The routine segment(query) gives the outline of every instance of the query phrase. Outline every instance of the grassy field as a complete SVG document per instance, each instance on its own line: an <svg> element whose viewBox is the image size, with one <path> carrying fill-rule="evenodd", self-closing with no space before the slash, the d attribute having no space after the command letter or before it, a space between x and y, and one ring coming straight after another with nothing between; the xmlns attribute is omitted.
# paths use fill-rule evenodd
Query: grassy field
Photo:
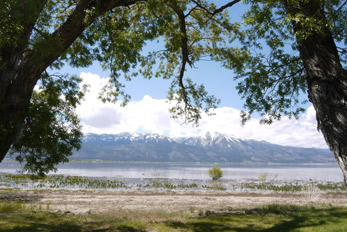
<svg viewBox="0 0 347 232"><path fill-rule="evenodd" d="M281 205L271 204L260 208L231 210L228 213L218 214L208 210L200 210L196 213L196 209L192 208L190 213L166 213L162 211L129 213L95 214L92 211L85 214L74 214L70 212L51 212L49 204L32 205L20 202L6 202L4 201L0 203L0 232L52 231L67 232L73 232L92 231L96 232L117 231L123 232L128 231L198 231L237 231L241 232L256 231L278 231L282 232L291 231L335 231L347 231L347 208L332 207L327 205L319 208L307 205L306 206L290 205Z"/></svg>

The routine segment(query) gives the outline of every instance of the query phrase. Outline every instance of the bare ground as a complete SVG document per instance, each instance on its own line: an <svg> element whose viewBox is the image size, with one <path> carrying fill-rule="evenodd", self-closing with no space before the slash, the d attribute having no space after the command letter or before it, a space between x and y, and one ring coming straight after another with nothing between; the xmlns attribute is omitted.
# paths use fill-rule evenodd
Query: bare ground
<svg viewBox="0 0 347 232"><path fill-rule="evenodd" d="M23 201L34 204L48 205L50 210L54 211L69 212L78 214L91 212L98 214L120 212L153 212L182 213L197 212L200 210L209 210L217 213L221 213L237 209L247 209L272 204L297 204L301 205L308 204L318 206L316 207L327 205L347 207L347 193L271 193L263 194L259 193L255 194L249 193L222 194L200 193L186 193L164 192L160 193L138 192L95 191L34 191L24 190L12 191L0 190L0 201L4 200L11 201Z"/></svg>

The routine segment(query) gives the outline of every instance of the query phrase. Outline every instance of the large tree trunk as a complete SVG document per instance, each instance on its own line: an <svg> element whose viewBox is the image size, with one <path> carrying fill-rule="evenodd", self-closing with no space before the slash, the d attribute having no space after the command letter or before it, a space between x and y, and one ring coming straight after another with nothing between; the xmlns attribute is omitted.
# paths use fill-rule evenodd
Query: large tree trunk
<svg viewBox="0 0 347 232"><path fill-rule="evenodd" d="M21 127L27 112L29 106L31 95L33 88L25 93L24 91L20 94L12 94L3 101L0 107L1 111L0 116L0 162L2 161L13 143L15 142L20 135Z"/></svg>
<svg viewBox="0 0 347 232"><path fill-rule="evenodd" d="M33 65L28 66L29 69L26 68L15 73L10 76L12 81L8 83L2 82L2 90L4 94L1 96L0 103L0 162L3 160L11 146L19 137L24 120L27 115L27 112L29 108L30 102L34 87L42 71ZM0 72L1 80L6 74L6 72Z"/></svg>
<svg viewBox="0 0 347 232"><path fill-rule="evenodd" d="M30 1L26 1L21 4L13 3L13 12L16 12L14 17L19 19L13 23L20 25L23 30L19 31L14 31L6 36L11 39L11 43L8 42L1 44L0 51L0 162L3 160L9 149L12 144L20 134L20 129L29 106L32 93L35 84L40 74L36 68L28 66L27 57L24 56L24 52L26 48L34 26L47 0L32 0ZM8 17L10 16L1 15L1 17Z"/></svg>
<svg viewBox="0 0 347 232"><path fill-rule="evenodd" d="M295 1L285 4L287 13L294 15L300 13L309 18L315 18L319 22L326 27L319 31L313 28L318 25L312 25L313 29L307 37L303 38L298 35L297 40L299 47L300 55L303 61L307 77L308 90L309 98L315 108L318 125L318 129L322 132L327 143L330 149L334 154L343 173L346 186L347 186L347 71L343 69L332 34L327 25L323 10L321 8L320 1L313 0L309 1ZM294 32L299 33L306 30L299 22L293 21Z"/></svg>

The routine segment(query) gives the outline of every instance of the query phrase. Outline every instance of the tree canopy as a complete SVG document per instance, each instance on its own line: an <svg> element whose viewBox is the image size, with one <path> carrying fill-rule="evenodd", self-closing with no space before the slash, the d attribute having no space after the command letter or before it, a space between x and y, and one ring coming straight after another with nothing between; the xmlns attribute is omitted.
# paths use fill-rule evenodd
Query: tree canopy
<svg viewBox="0 0 347 232"><path fill-rule="evenodd" d="M189 123L197 123L201 116L201 109L208 113L210 109L216 107L220 100L208 94L203 85L197 85L188 77L184 77L185 70L204 58L221 61L233 58L232 67L239 68L247 55L247 51L230 45L240 37L240 23L232 23L225 9L240 1L236 1L220 7L206 1L174 0L121 1L79 0L62 1L58 0L29 0L25 1L13 0L3 0L1 4L1 14L0 25L2 29L0 33L1 97L1 110L0 121L2 152L2 160L10 145L13 154L20 162L24 162L26 171L43 174L54 168L54 164L66 161L73 149L78 149L80 145L81 126L73 110L82 98L84 93L79 87L77 78L62 74L52 74L52 70L59 70L65 65L76 67L87 67L94 62L100 63L103 68L110 71L110 82L99 97L104 101L120 101L125 105L131 97L124 92L124 85L118 80L122 74L128 80L139 74L146 78L158 78L171 79L171 86L168 91L169 99L178 103L171 110L173 117L182 117ZM160 40L164 45L164 49L143 54L142 50L147 41ZM40 85L40 90L33 90L36 84ZM18 85L26 88L18 89Z"/></svg>
<svg viewBox="0 0 347 232"><path fill-rule="evenodd" d="M248 49L251 55L244 64L243 68L238 71L236 78L239 82L237 88L239 93L245 100L245 108L249 111L243 115L243 119L247 120L254 111L260 112L263 117L262 123L271 123L273 120L280 119L283 115L296 118L305 110L302 106L307 102L305 98L300 98L301 94L307 95L307 71L304 66L304 62L300 54L298 42L310 36L311 33L316 32L323 35L326 26L332 31L334 39L341 47L338 47L342 64L346 65L347 58L346 47L347 43L346 36L347 28L345 25L347 17L346 6L346 1L319 1L326 17L323 21L316 18L305 16L302 12L290 13L286 10L285 4L299 4L304 1L293 0L289 1L257 0L255 1L246 1L249 5L249 9L244 15L244 28L245 38L242 42L243 46ZM292 21L300 22L302 29L294 31Z"/></svg>
<svg viewBox="0 0 347 232"><path fill-rule="evenodd" d="M252 112L256 110L263 114L265 123L270 123L275 119L280 119L281 115L285 115L297 117L302 110L298 96L299 91L307 91L309 99L316 111L317 127L322 133L330 149L334 154L343 173L347 186L347 143L345 139L347 135L347 108L345 102L347 93L346 46L346 26L347 10L346 1L302 0L266 1L248 1L251 5L250 11L246 13L245 22L249 27L246 31L245 45L254 49L248 64L238 76L243 78L238 86L239 92L246 100L246 107ZM247 119L248 115L245 113L242 118ZM269 51L266 55L262 50Z"/></svg>
<svg viewBox="0 0 347 232"><path fill-rule="evenodd" d="M213 179L211 180L218 180L222 177L223 173L223 172L220 167L215 166L211 168L208 171L209 176Z"/></svg>

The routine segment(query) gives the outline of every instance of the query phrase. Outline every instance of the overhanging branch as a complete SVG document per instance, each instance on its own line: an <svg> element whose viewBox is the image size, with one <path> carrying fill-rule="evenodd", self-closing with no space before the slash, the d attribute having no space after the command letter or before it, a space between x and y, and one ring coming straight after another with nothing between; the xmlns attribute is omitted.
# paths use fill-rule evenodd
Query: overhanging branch
<svg viewBox="0 0 347 232"><path fill-rule="evenodd" d="M182 95L185 105L185 111L190 106L189 101L188 92L187 94L186 88L183 82L184 74L187 62L191 67L193 65L192 64L189 58L188 39L186 27L186 18L189 14L186 16L183 11L184 10L180 9L176 2L170 2L169 5L171 6L173 10L176 14L179 20L180 25L181 39L181 46L182 62L180 71L178 79L179 79L179 85L182 91Z"/></svg>
<svg viewBox="0 0 347 232"><path fill-rule="evenodd" d="M216 9L212 12L210 11L200 3L198 1L194 0L191 1L193 2L200 8L204 10L212 16L213 16L224 11L226 9L230 7L231 7L237 3L241 1L242 0L235 0L228 3L224 5L219 8Z"/></svg>
<svg viewBox="0 0 347 232"><path fill-rule="evenodd" d="M47 38L43 41L39 41L35 44L32 52L28 53L24 59L22 70L26 73L29 69L31 73L35 73L34 78L29 80L33 86L36 83L37 79L43 71L57 59L58 59L60 55L68 49L71 45L83 32L83 31L101 15L110 10L119 7L129 6L138 2L143 2L147 0L80 0L71 14L64 23ZM43 51L43 50L51 49L50 53ZM34 66L36 70L32 70ZM91 11L90 15L87 14Z"/></svg>

